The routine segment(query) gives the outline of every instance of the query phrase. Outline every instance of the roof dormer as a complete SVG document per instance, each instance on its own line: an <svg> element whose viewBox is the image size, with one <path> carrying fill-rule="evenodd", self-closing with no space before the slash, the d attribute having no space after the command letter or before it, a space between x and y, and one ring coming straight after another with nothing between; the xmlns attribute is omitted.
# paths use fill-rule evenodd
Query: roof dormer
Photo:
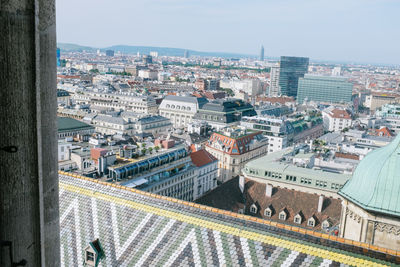
<svg viewBox="0 0 400 267"><path fill-rule="evenodd" d="M97 239L89 243L89 245L85 248L84 253L85 251L84 258L84 266L88 266L97 267L101 259L105 258L105 254L101 245L99 239Z"/></svg>

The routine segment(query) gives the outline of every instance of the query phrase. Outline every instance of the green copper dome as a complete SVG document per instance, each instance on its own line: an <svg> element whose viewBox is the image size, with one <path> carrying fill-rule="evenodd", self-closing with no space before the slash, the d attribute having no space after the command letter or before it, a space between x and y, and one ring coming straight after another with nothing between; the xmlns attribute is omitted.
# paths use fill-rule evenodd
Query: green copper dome
<svg viewBox="0 0 400 267"><path fill-rule="evenodd" d="M369 211L377 212L389 215L400 216L400 133L394 141L384 147L375 150L369 153L358 165L352 177L339 192L341 196Z"/></svg>

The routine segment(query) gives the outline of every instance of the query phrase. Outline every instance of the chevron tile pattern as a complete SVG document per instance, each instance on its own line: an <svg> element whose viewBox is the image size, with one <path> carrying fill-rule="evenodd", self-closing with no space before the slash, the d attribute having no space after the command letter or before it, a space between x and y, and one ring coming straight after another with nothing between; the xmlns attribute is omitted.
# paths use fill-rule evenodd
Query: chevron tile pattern
<svg viewBox="0 0 400 267"><path fill-rule="evenodd" d="M100 266L358 266L386 266L385 262L314 245L309 243L282 237L273 232L242 220L164 200L146 196L129 191L76 178L66 175L60 175L60 213L61 235L61 258L62 266L83 266L84 249L92 240L99 238L107 257L101 261Z"/></svg>

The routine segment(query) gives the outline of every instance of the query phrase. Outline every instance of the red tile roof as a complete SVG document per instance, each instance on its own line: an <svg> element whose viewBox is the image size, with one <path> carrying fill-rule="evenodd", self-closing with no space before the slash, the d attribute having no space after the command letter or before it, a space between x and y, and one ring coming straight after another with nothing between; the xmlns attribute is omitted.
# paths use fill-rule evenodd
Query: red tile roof
<svg viewBox="0 0 400 267"><path fill-rule="evenodd" d="M335 155L335 157L340 158L350 159L355 160L359 160L359 155L347 153L336 152Z"/></svg>
<svg viewBox="0 0 400 267"><path fill-rule="evenodd" d="M212 155L208 152L206 150L202 149L202 150L197 151L190 154L192 161L197 167L200 167L216 161L218 160Z"/></svg>
<svg viewBox="0 0 400 267"><path fill-rule="evenodd" d="M229 148L228 149L225 153L232 155L230 154L238 155L243 154L249 151L247 145L248 144L253 140L255 136L260 134L263 132L257 131L259 132L255 132L248 134L247 134L238 138L234 138L223 135L219 133L213 133L209 140L209 142L214 143L218 143L225 148ZM210 146L211 147L208 143L206 146Z"/></svg>
<svg viewBox="0 0 400 267"><path fill-rule="evenodd" d="M331 117L335 118L350 119L351 119L350 115L346 110L338 109L333 109L330 113Z"/></svg>

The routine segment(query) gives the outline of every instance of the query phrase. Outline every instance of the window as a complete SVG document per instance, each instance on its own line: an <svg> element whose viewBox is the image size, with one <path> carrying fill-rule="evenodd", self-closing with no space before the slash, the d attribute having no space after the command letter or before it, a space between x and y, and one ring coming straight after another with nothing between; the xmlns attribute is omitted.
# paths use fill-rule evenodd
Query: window
<svg viewBox="0 0 400 267"><path fill-rule="evenodd" d="M270 208L266 208L268 209L265 209L264 214L265 216L270 217L272 216L272 212Z"/></svg>
<svg viewBox="0 0 400 267"><path fill-rule="evenodd" d="M250 208L250 212L254 214L258 213L257 212L257 206L254 204L252 204Z"/></svg>
<svg viewBox="0 0 400 267"><path fill-rule="evenodd" d="M285 211L281 211L279 214L279 219L282 220L286 220L286 218L287 216Z"/></svg>
<svg viewBox="0 0 400 267"><path fill-rule="evenodd" d="M308 226L313 227L315 226L315 220L312 216L308 221L307 224Z"/></svg>
<svg viewBox="0 0 400 267"><path fill-rule="evenodd" d="M94 262L95 258L94 253L90 252L91 251L86 251L86 261L89 261Z"/></svg>
<svg viewBox="0 0 400 267"><path fill-rule="evenodd" d="M294 218L294 223L299 224L303 223L302 222L302 219L300 214L297 214Z"/></svg>

